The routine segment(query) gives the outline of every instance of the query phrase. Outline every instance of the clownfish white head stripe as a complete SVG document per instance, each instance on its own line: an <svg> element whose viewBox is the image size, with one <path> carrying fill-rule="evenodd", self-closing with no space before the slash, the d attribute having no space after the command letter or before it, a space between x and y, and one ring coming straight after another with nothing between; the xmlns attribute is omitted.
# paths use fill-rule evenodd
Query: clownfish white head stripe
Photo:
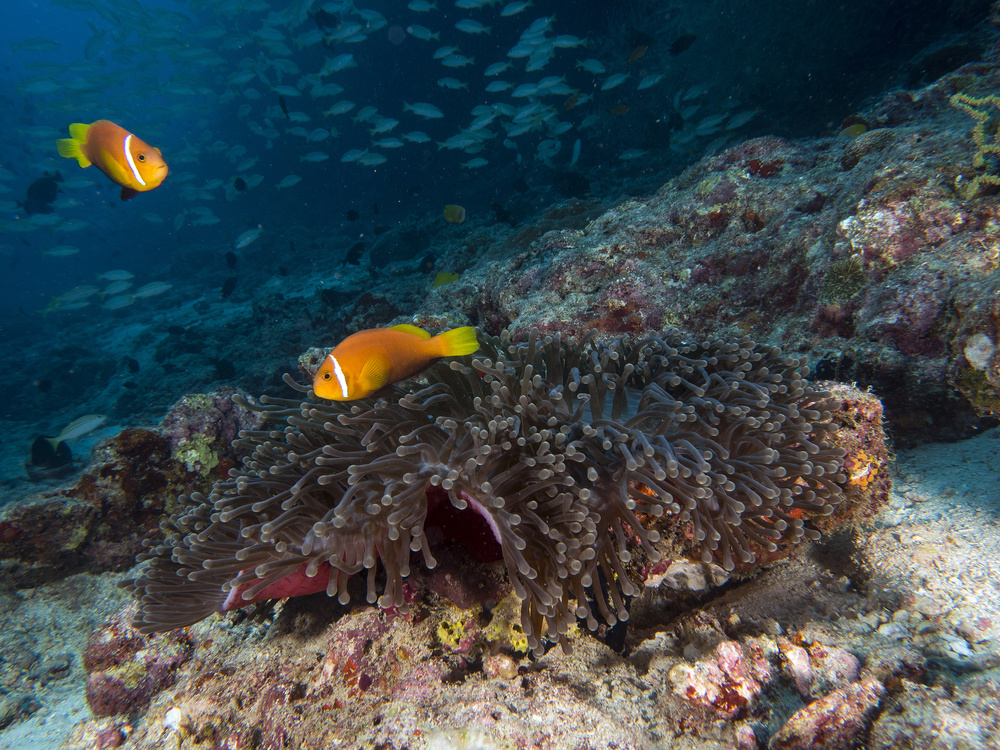
<svg viewBox="0 0 1000 750"><path fill-rule="evenodd" d="M349 391L345 376L340 364L332 354L327 356L331 364L341 389L344 400L348 399Z"/></svg>
<svg viewBox="0 0 1000 750"><path fill-rule="evenodd" d="M145 186L146 184L142 178L137 168L130 151L130 142L133 136L129 132L124 141L124 154L133 175L140 185Z"/></svg>

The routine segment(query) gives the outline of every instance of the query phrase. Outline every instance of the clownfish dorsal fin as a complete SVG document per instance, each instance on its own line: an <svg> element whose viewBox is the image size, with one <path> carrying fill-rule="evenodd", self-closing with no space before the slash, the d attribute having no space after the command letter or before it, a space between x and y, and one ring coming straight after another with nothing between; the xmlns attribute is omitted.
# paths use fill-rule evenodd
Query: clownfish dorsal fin
<svg viewBox="0 0 1000 750"><path fill-rule="evenodd" d="M431 338L431 334L428 332L418 327L407 324L399 324L401 325L392 326L392 330L397 330L403 332L412 334L422 339L427 339Z"/></svg>
<svg viewBox="0 0 1000 750"><path fill-rule="evenodd" d="M87 135L91 125L83 123L73 123L69 125L69 132L72 139L84 144L87 140Z"/></svg>
<svg viewBox="0 0 1000 750"><path fill-rule="evenodd" d="M362 385L370 391L375 391L386 385L389 379L390 363L383 357L379 355L370 355L363 366L358 379Z"/></svg>

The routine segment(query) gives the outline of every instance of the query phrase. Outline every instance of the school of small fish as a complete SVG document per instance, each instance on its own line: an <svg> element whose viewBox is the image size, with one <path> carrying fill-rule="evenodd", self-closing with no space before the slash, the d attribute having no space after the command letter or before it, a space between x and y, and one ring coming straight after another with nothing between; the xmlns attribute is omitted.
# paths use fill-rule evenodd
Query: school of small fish
<svg viewBox="0 0 1000 750"><path fill-rule="evenodd" d="M420 153L415 164L439 162L461 179L486 175L505 164L535 162L555 170L576 169L589 160L588 143L601 141L617 119L639 104L674 124L670 138L658 147L683 152L719 145L758 113L723 95L714 100L709 85L686 81L671 59L698 41L692 34L655 48L646 43L612 53L596 40L565 33L555 14L532 15L532 0L415 0L379 9L359 7L353 0L270 2L266 0L222 0L212 4L212 18L206 17L199 2L178 10L125 0L51 0L56 6L87 14L91 34L78 61L70 65L45 60L62 50L56 41L35 37L10 45L32 73L21 80L19 92L37 104L42 122L20 128L18 136L37 153L40 166L55 165L53 144L58 140L58 153L86 167L93 163L121 187L122 200L158 187L172 197L135 214L163 231L197 229L223 223L217 200L236 200L247 191L269 190L295 196L344 169L405 170L411 154ZM103 185L64 167L56 198L27 216L15 201L2 199L14 174L0 168L0 230L69 233L92 229L90 220L62 215L83 205ZM386 55L405 43L441 73L406 83L406 97L374 96L367 72L373 57ZM100 291L101 308L118 311L151 293L120 286ZM53 297L45 313L83 308L90 298L73 291ZM52 243L38 252L53 262L87 256L74 245ZM215 133L206 113L221 108L235 121L226 139ZM112 112L116 122L70 123L64 112ZM618 161L627 163L647 157L653 149L638 143L617 151ZM166 81L159 79L152 51L171 60L175 73ZM241 233L230 246L241 250L261 237L259 227ZM145 90L156 93L123 107L119 98ZM170 124L184 116L184 133L172 133ZM245 137L239 143L231 138L241 127ZM477 101L465 110L457 102Z"/></svg>

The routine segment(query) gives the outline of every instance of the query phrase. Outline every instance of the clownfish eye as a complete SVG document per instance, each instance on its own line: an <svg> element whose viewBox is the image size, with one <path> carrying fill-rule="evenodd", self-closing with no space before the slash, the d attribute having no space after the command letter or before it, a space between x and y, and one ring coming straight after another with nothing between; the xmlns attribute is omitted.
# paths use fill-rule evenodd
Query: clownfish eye
<svg viewBox="0 0 1000 750"><path fill-rule="evenodd" d="M146 158L145 154L141 152L137 155L138 162L145 162Z"/></svg>
<svg viewBox="0 0 1000 750"><path fill-rule="evenodd" d="M327 372L323 374L324 381L325 380L330 380L332 376L332 373L328 372Z"/></svg>

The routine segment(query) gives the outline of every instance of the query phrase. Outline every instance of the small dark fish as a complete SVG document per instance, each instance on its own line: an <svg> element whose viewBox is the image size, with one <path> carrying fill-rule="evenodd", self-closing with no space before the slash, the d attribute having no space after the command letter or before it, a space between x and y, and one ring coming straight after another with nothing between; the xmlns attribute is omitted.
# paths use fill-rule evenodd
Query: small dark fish
<svg viewBox="0 0 1000 750"><path fill-rule="evenodd" d="M346 219L351 222L356 221L360 218L360 213L355 209L349 209L345 214Z"/></svg>
<svg viewBox="0 0 1000 750"><path fill-rule="evenodd" d="M389 227L385 225L379 224L374 224L372 231L376 236L383 234L388 231L389 231Z"/></svg>
<svg viewBox="0 0 1000 750"><path fill-rule="evenodd" d="M287 106L287 104L283 95L279 95L279 104L287 119L288 115L289 117L289 112Z"/></svg>
<svg viewBox="0 0 1000 750"><path fill-rule="evenodd" d="M236 254L232 251L228 251L225 256L225 260L227 267L231 269L235 269L237 265L238 259Z"/></svg>
<svg viewBox="0 0 1000 750"><path fill-rule="evenodd" d="M380 211L379 205L376 201L374 204L373 202L373 213L377 215L381 212Z"/></svg>
<svg viewBox="0 0 1000 750"><path fill-rule="evenodd" d="M361 256L364 252L366 247L364 241L359 241L352 246L345 255L345 262L354 265L359 265Z"/></svg>
<svg viewBox="0 0 1000 750"><path fill-rule="evenodd" d="M236 177L233 181L233 188L239 192L244 192L247 188L247 184L245 180L241 177Z"/></svg>
<svg viewBox="0 0 1000 750"><path fill-rule="evenodd" d="M690 33L686 33L674 41L671 45L669 51L672 56L676 56L682 53L691 47L693 43L697 40L697 35Z"/></svg>
<svg viewBox="0 0 1000 750"><path fill-rule="evenodd" d="M34 440L30 448L30 462L32 466L50 469L66 465L72 463L72 454L66 442L58 442L54 447L51 438L41 436Z"/></svg>
<svg viewBox="0 0 1000 750"><path fill-rule="evenodd" d="M126 381L122 383L122 386L127 389L133 389L137 387L137 384L133 381L129 380L131 381Z"/></svg>
<svg viewBox="0 0 1000 750"><path fill-rule="evenodd" d="M53 174L46 172L44 176L33 181L27 189L24 202L20 204L28 214L42 213L46 214L53 213L52 202L56 200L59 189L57 184L64 180L58 171Z"/></svg>
<svg viewBox="0 0 1000 750"><path fill-rule="evenodd" d="M277 270L279 276L284 277L289 276L289 271L288 266L280 265Z"/></svg>
<svg viewBox="0 0 1000 750"><path fill-rule="evenodd" d="M418 266L418 270L422 273L429 273L433 271L437 259L435 255L431 254L428 254L421 259Z"/></svg>
<svg viewBox="0 0 1000 750"><path fill-rule="evenodd" d="M48 379L39 379L34 381L34 385L40 392L44 393L48 393L51 389L52 385L52 381Z"/></svg>
<svg viewBox="0 0 1000 750"><path fill-rule="evenodd" d="M221 298L226 299L232 295L237 283L237 277L233 276L226 279L221 288Z"/></svg>
<svg viewBox="0 0 1000 750"><path fill-rule="evenodd" d="M127 357L125 360L126 367L130 373L135 374L139 372L141 367L139 361L132 357Z"/></svg>

